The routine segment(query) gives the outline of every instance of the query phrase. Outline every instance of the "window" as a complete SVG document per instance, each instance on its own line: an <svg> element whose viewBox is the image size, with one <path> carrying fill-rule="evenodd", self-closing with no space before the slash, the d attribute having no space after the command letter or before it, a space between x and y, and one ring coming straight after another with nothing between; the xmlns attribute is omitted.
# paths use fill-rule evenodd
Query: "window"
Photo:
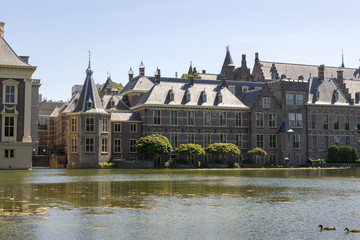
<svg viewBox="0 0 360 240"><path fill-rule="evenodd" d="M271 113L269 114L268 115L268 127L271 128L276 128L276 115L275 113Z"/></svg>
<svg viewBox="0 0 360 240"><path fill-rule="evenodd" d="M296 95L296 105L302 105L303 103L303 95Z"/></svg>
<svg viewBox="0 0 360 240"><path fill-rule="evenodd" d="M297 164L301 164L301 154L296 154L295 156L296 162Z"/></svg>
<svg viewBox="0 0 360 240"><path fill-rule="evenodd" d="M222 94L220 91L217 95L217 97L218 103L222 103L223 99Z"/></svg>
<svg viewBox="0 0 360 240"><path fill-rule="evenodd" d="M195 144L195 134L193 133L188 133L187 136L187 143L191 144Z"/></svg>
<svg viewBox="0 0 360 240"><path fill-rule="evenodd" d="M318 147L317 149L317 136L312 136L312 151L317 151Z"/></svg>
<svg viewBox="0 0 360 240"><path fill-rule="evenodd" d="M349 115L345 115L344 117L344 121L345 127L344 125L345 130L349 130L350 128L350 116Z"/></svg>
<svg viewBox="0 0 360 240"><path fill-rule="evenodd" d="M135 123L130 123L130 131L128 132L132 133L136 133L137 131L137 124Z"/></svg>
<svg viewBox="0 0 360 240"><path fill-rule="evenodd" d="M15 156L14 157L15 150L13 149L5 149L4 153L4 157L7 158L14 158Z"/></svg>
<svg viewBox="0 0 360 240"><path fill-rule="evenodd" d="M102 121L103 126L102 127L102 132L108 132L108 119L107 118L103 118Z"/></svg>
<svg viewBox="0 0 360 240"><path fill-rule="evenodd" d="M294 104L293 99L293 94L286 94L286 104L289 105L293 105Z"/></svg>
<svg viewBox="0 0 360 240"><path fill-rule="evenodd" d="M4 124L4 136L7 137L14 137L15 135L15 117L11 116L5 116L4 121L5 119Z"/></svg>
<svg viewBox="0 0 360 240"><path fill-rule="evenodd" d="M268 97L264 97L262 98L263 108L266 109L270 109L271 107L271 99Z"/></svg>
<svg viewBox="0 0 360 240"><path fill-rule="evenodd" d="M130 144L130 150L129 148L130 152L131 153L136 153L136 147L135 149L136 139L131 139L129 140Z"/></svg>
<svg viewBox="0 0 360 240"><path fill-rule="evenodd" d="M360 130L360 117L357 117L357 129L359 133Z"/></svg>
<svg viewBox="0 0 360 240"><path fill-rule="evenodd" d="M312 123L311 121L311 127L312 129L316 129L316 114L311 114L311 119Z"/></svg>
<svg viewBox="0 0 360 240"><path fill-rule="evenodd" d="M78 151L77 139L76 138L72 138L71 141L71 152L73 153L77 153Z"/></svg>
<svg viewBox="0 0 360 240"><path fill-rule="evenodd" d="M107 153L108 151L108 143L107 145L108 141L107 140L109 139L106 138L102 138L102 146L101 150L102 148L102 153Z"/></svg>
<svg viewBox="0 0 360 240"><path fill-rule="evenodd" d="M202 102L206 102L207 100L207 95L205 91L202 91L201 96L201 100Z"/></svg>
<svg viewBox="0 0 360 240"><path fill-rule="evenodd" d="M262 134L257 134L256 137L256 147L262 148L263 150L264 146L264 135Z"/></svg>
<svg viewBox="0 0 360 240"><path fill-rule="evenodd" d="M160 116L161 118L160 110L153 110L153 124L158 125L160 125Z"/></svg>
<svg viewBox="0 0 360 240"><path fill-rule="evenodd" d="M248 91L249 87L247 86L242 86L241 89L242 89L242 93L245 93L243 92Z"/></svg>
<svg viewBox="0 0 360 240"><path fill-rule="evenodd" d="M210 111L205 111L203 114L203 125L206 126L210 126L211 124L211 115Z"/></svg>
<svg viewBox="0 0 360 240"><path fill-rule="evenodd" d="M270 154L269 157L269 162L272 163L276 163L276 154Z"/></svg>
<svg viewBox="0 0 360 240"><path fill-rule="evenodd" d="M170 125L176 126L177 124L178 126L178 111L174 110L171 110L170 113Z"/></svg>
<svg viewBox="0 0 360 240"><path fill-rule="evenodd" d="M339 95L337 90L334 90L333 95L335 101L338 101L338 95Z"/></svg>
<svg viewBox="0 0 360 240"><path fill-rule="evenodd" d="M121 153L121 148L122 150L121 145L121 139L114 139L114 152L117 153Z"/></svg>
<svg viewBox="0 0 360 240"><path fill-rule="evenodd" d="M314 92L315 96L315 99L318 100L319 100L320 96L320 91L317 89L316 88Z"/></svg>
<svg viewBox="0 0 360 240"><path fill-rule="evenodd" d="M340 145L340 136L334 136L334 144L338 146Z"/></svg>
<svg viewBox="0 0 360 240"><path fill-rule="evenodd" d="M75 133L76 131L77 133L77 120L79 119L75 118L71 118L71 132Z"/></svg>
<svg viewBox="0 0 360 240"><path fill-rule="evenodd" d="M256 127L264 127L264 114L262 113L256 113Z"/></svg>
<svg viewBox="0 0 360 240"><path fill-rule="evenodd" d="M240 149L242 148L243 140L243 136L240 134L236 134L235 137L235 145Z"/></svg>
<svg viewBox="0 0 360 240"><path fill-rule="evenodd" d="M85 120L85 132L93 132L95 129L95 122L94 117L86 117Z"/></svg>
<svg viewBox="0 0 360 240"><path fill-rule="evenodd" d="M294 136L293 134L293 144L295 145L293 145L295 149L300 149L300 135L299 134L295 134Z"/></svg>
<svg viewBox="0 0 360 240"><path fill-rule="evenodd" d="M235 86L231 85L229 86L228 87L229 91L233 94L235 95Z"/></svg>
<svg viewBox="0 0 360 240"><path fill-rule="evenodd" d="M219 134L219 142L222 143L226 143L227 141L227 135L225 134Z"/></svg>
<svg viewBox="0 0 360 240"><path fill-rule="evenodd" d="M17 98L18 92L18 86L19 82L14 80L6 80L2 82L3 85L2 100L4 104L17 104L18 100Z"/></svg>
<svg viewBox="0 0 360 240"><path fill-rule="evenodd" d="M346 136L345 139L345 145L350 146L350 136Z"/></svg>
<svg viewBox="0 0 360 240"><path fill-rule="evenodd" d="M121 132L121 123L114 123L114 132Z"/></svg>
<svg viewBox="0 0 360 240"><path fill-rule="evenodd" d="M174 93L173 89L171 89L168 94L169 94L169 99L170 101L174 101Z"/></svg>
<svg viewBox="0 0 360 240"><path fill-rule="evenodd" d="M324 151L328 151L329 145L329 136L324 136Z"/></svg>
<svg viewBox="0 0 360 240"><path fill-rule="evenodd" d="M94 139L92 138L86 138L85 141L85 151L86 153L90 153L94 152Z"/></svg>
<svg viewBox="0 0 360 240"><path fill-rule="evenodd" d="M187 114L187 122L188 126L192 126L195 125L195 120L194 111L188 111Z"/></svg>
<svg viewBox="0 0 360 240"><path fill-rule="evenodd" d="M323 115L323 129L326 129L327 130L329 125L328 122L329 124L328 115Z"/></svg>
<svg viewBox="0 0 360 240"><path fill-rule="evenodd" d="M211 134L207 133L205 133L204 136L204 144L203 148L206 148L210 143L211 145Z"/></svg>
<svg viewBox="0 0 360 240"><path fill-rule="evenodd" d="M226 126L227 124L227 119L226 112L220 112L219 115L219 122L220 124L218 125L222 126Z"/></svg>
<svg viewBox="0 0 360 240"><path fill-rule="evenodd" d="M335 115L334 118L334 129L337 130L339 129L339 115Z"/></svg>
<svg viewBox="0 0 360 240"><path fill-rule="evenodd" d="M6 85L5 88L5 103L15 103L15 86L13 85Z"/></svg>
<svg viewBox="0 0 360 240"><path fill-rule="evenodd" d="M235 126L238 127L242 126L242 113L241 112L237 112L235 118Z"/></svg>
<svg viewBox="0 0 360 240"><path fill-rule="evenodd" d="M277 135L273 134L270 134L269 137L269 148L272 149L276 149L277 147Z"/></svg>
<svg viewBox="0 0 360 240"><path fill-rule="evenodd" d="M289 113L289 126L292 128L301 128L302 126L302 113Z"/></svg>
<svg viewBox="0 0 360 240"><path fill-rule="evenodd" d="M188 90L186 90L185 95L186 102L189 102L191 99L190 91Z"/></svg>
<svg viewBox="0 0 360 240"><path fill-rule="evenodd" d="M176 133L170 133L170 143L173 148L177 148L178 146L178 134Z"/></svg>

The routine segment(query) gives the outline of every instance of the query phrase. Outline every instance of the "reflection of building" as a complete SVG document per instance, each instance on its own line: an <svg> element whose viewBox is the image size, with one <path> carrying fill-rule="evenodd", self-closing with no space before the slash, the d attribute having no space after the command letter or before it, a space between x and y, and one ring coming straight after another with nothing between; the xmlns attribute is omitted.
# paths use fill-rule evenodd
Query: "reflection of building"
<svg viewBox="0 0 360 240"><path fill-rule="evenodd" d="M24 169L31 168L31 161L33 148L33 138L37 139L37 110L38 90L41 81L30 78L37 68L28 64L28 56L18 56L11 48L5 40L3 31L4 23L0 23L0 92L1 100L0 108L1 114L0 129L1 133L0 150L0 169ZM34 147L38 147L35 141Z"/></svg>
<svg viewBox="0 0 360 240"><path fill-rule="evenodd" d="M242 56L241 66L236 69L228 48L220 74L207 74L204 70L200 75L202 79L187 79L162 77L158 68L153 76L145 76L145 66L141 63L137 77L130 68L128 82L119 94L109 77L99 94L92 78L92 72L90 65L86 72L87 76L81 92L73 96L72 100L53 112L48 122L50 149L67 156L69 167L96 167L97 163L119 158L140 159L144 157L136 153L135 145L137 138L155 133L161 134L167 137L174 148L186 143L200 144L204 147L211 143L220 142L234 143L241 149L243 158L247 158L247 151L258 146L268 153L267 157L255 159L257 164L273 163L288 166L299 166L306 165L309 158L325 158L329 145L349 145L360 150L360 136L357 131L360 127L360 70L342 67L337 68L331 67L280 63L260 61L257 52L255 56L255 63L251 74L246 62L246 55ZM190 157L189 162L212 160L208 155L197 159ZM193 75L197 70L190 65L188 74ZM237 161L238 157L228 157L221 160ZM174 156L181 159L187 156Z"/></svg>

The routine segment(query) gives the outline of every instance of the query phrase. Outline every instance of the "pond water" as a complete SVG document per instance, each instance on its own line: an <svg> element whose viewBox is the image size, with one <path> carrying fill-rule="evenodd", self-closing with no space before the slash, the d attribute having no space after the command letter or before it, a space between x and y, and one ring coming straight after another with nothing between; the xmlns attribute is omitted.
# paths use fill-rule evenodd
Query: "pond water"
<svg viewBox="0 0 360 240"><path fill-rule="evenodd" d="M78 170L66 169L34 169L30 171L0 171L0 239L360 239L360 233L345 234L344 228L360 228L360 168L347 168L345 169L264 169L208 170L133 170L111 169ZM337 231L319 231L317 225L337 226Z"/></svg>

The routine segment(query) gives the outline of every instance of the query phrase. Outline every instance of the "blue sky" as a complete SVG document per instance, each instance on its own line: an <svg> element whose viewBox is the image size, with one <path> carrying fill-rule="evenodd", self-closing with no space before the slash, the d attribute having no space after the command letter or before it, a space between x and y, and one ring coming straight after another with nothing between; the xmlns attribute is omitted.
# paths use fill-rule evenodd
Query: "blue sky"
<svg viewBox="0 0 360 240"><path fill-rule="evenodd" d="M196 0L170 1L160 0L146 1L142 0L132 1L83 1L69 0L56 1L44 0L24 1L2 1L0 11L0 21L5 22L5 38L17 54L30 55L30 64L39 67L33 77L41 79L42 83L40 91L48 100L66 100L71 97L71 87L75 84L82 84L85 78L85 73L88 63L88 50L92 52L92 64L95 82L102 83L106 81L107 72L111 73L113 81L125 84L128 80L128 71L131 66L137 76L139 63L143 60L146 67L146 75L153 75L157 66L161 69L162 76L174 77L176 71L180 75L188 70L190 60L198 70L205 69L210 73L219 73L225 54L226 48L228 44L236 66L240 66L242 53L247 55L248 67L252 67L255 52L259 52L260 59L267 61L298 63L333 66L339 66L341 62L341 49L345 50L345 67L359 67L360 50L359 45L360 34L359 27L359 19L360 1L351 0L337 1L309 0L297 1L246 1Z"/></svg>

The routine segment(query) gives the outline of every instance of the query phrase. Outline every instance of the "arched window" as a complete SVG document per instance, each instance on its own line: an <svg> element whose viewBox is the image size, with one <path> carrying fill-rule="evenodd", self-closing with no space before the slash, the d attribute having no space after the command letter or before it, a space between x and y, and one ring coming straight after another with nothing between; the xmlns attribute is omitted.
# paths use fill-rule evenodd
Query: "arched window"
<svg viewBox="0 0 360 240"><path fill-rule="evenodd" d="M207 95L205 91L204 90L201 94L201 100L202 102L206 102L207 100Z"/></svg>
<svg viewBox="0 0 360 240"><path fill-rule="evenodd" d="M185 93L185 97L187 102L189 102L191 100L191 96L189 91L188 89Z"/></svg>
<svg viewBox="0 0 360 240"><path fill-rule="evenodd" d="M220 91L217 95L217 99L219 103L222 103L223 101L223 97L221 92Z"/></svg>
<svg viewBox="0 0 360 240"><path fill-rule="evenodd" d="M170 101L174 101L174 93L173 89L171 89L168 94L169 98Z"/></svg>

